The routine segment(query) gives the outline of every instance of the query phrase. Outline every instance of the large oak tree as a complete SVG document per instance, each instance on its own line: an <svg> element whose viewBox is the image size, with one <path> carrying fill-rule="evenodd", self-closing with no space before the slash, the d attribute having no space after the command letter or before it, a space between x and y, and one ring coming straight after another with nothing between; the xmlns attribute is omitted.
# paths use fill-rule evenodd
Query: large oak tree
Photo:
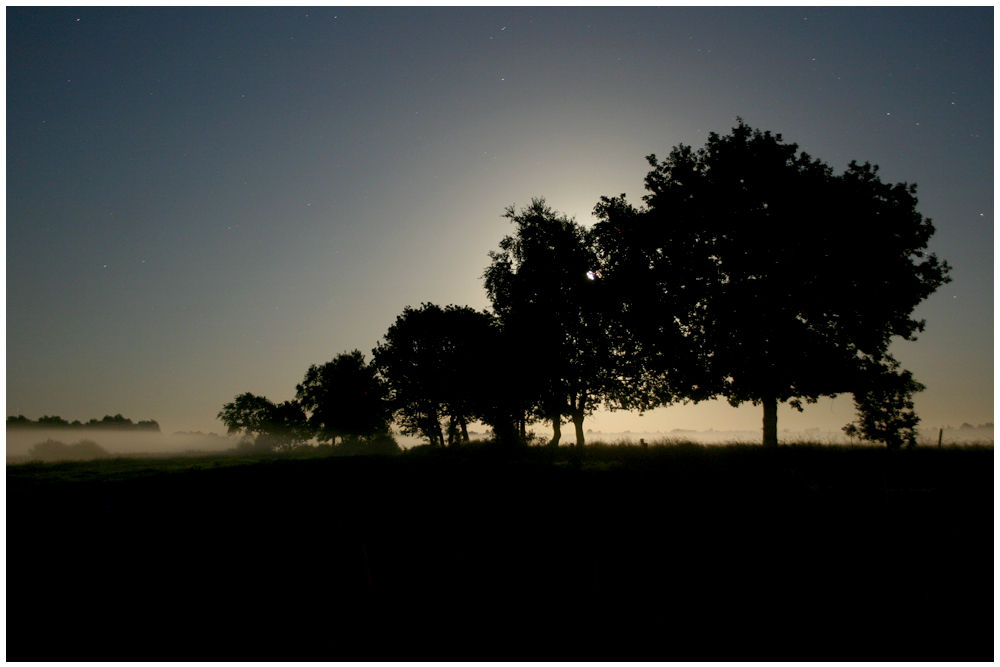
<svg viewBox="0 0 1000 667"><path fill-rule="evenodd" d="M846 392L870 395L874 377L885 377L898 366L887 350L893 338L913 340L926 324L911 317L915 307L948 280L949 267L926 249L935 227L916 210L916 185L882 183L875 165L851 163L842 175L773 134L752 129L741 120L729 136L710 135L706 146L696 151L681 144L663 161L650 154L643 207L633 207L623 197L602 199L596 210L606 265L635 283L639 304L663 307L650 326L632 327L638 349L645 354L644 367L661 376L675 370L671 389L697 397L722 395L735 405L748 401L763 407L763 443L777 445L777 404L784 401L801 410L802 402Z"/></svg>

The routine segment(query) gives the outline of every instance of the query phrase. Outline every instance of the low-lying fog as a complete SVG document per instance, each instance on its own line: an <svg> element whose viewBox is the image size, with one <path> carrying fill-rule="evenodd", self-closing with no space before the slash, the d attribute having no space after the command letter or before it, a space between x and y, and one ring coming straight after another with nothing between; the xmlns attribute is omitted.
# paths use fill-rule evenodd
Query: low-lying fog
<svg viewBox="0 0 1000 667"><path fill-rule="evenodd" d="M221 452L235 447L239 440L213 434L162 433L134 431L120 432L110 430L80 429L7 429L6 452L7 459L27 456L30 449L36 444L51 440L71 445L84 441L94 442L111 455L148 454L182 454L189 451L210 452Z"/></svg>
<svg viewBox="0 0 1000 667"><path fill-rule="evenodd" d="M762 430L717 430L699 431L684 429L674 429L666 431L644 431L604 432L597 430L585 429L586 443L601 442L607 444L614 444L627 441L638 445L641 438L648 444L667 441L694 441L702 444L759 443L762 438ZM851 444L851 440L840 430L810 428L800 432L781 428L779 423L779 442L805 442L827 444ZM976 426L966 424L959 428L947 427L943 429L942 444L987 443L992 444L994 433L992 424ZM919 444L937 444L939 429L935 428L918 428ZM561 445L575 444L575 431L571 424L562 426ZM552 430L535 425L532 429L539 437L551 438Z"/></svg>
<svg viewBox="0 0 1000 667"><path fill-rule="evenodd" d="M175 455L224 452L235 448L239 437L229 437L212 433L174 433L124 432L92 430L36 429L7 429L6 454L8 461L24 461L33 446L51 439L69 446L85 441L94 442L110 455ZM627 441L637 446L641 438L649 444L666 441L688 440L706 444L722 444L736 442L755 443L761 440L760 430L732 431L697 431L681 429L651 432L604 432L587 429L585 435L588 443L620 444ZM993 444L993 424L974 426L966 424L959 428L945 428L943 434L943 444L984 443ZM817 442L825 444L847 444L851 441L840 431L828 431L815 428L799 432L785 431L779 432L779 442ZM937 444L938 432L937 428L920 430L920 444ZM407 449L426 442L420 438L396 434L396 438L402 448ZM575 444L575 433L571 424L563 427L561 445ZM536 425L530 430L540 438L551 438L551 430ZM484 432L470 431L471 440L481 440L488 436Z"/></svg>

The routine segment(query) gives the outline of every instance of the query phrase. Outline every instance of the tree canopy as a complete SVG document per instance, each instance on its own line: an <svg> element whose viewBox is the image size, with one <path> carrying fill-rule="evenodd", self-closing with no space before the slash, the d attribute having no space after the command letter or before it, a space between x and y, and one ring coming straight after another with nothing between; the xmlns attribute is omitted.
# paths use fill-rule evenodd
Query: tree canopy
<svg viewBox="0 0 1000 667"><path fill-rule="evenodd" d="M296 400L309 414L308 420L319 441L333 443L338 436L342 442L349 440L365 440L390 433L391 410L388 400L388 390L383 381L377 376L374 366L367 364L362 353L358 350L338 354L333 360L322 365L310 365L301 384L296 385Z"/></svg>
<svg viewBox="0 0 1000 667"><path fill-rule="evenodd" d="M710 134L706 146L696 151L680 144L663 162L650 154L644 206L635 209L622 197L602 199L596 210L606 263L635 281L642 303L666 305L657 325L636 327L632 332L646 356L665 360L673 349L678 362L665 362L668 368L696 369L678 376L703 379L673 387L695 398L721 394L734 405L747 401L764 406L764 443L777 444L776 404L784 401L800 409L802 402L846 392L863 393L869 378L895 367L887 347L894 336L912 341L925 324L912 318L914 308L948 279L949 266L925 251L934 226L916 210L915 184L883 184L874 166L852 162L841 176L778 136L752 129L741 121L729 136ZM662 373L664 364L647 366Z"/></svg>
<svg viewBox="0 0 1000 667"><path fill-rule="evenodd" d="M444 446L446 442L441 420L448 417L447 438L449 444L468 440L467 424L485 413L474 384L470 380L472 372L487 361L488 353L487 344L492 324L489 315L469 308L450 305L443 308L431 303L424 303L418 310L407 306L373 351L373 364L388 384L393 411L404 433L424 436L433 444Z"/></svg>
<svg viewBox="0 0 1000 667"><path fill-rule="evenodd" d="M100 420L94 418L85 423L75 420L71 422L58 416L52 416L44 415L34 422L23 415L9 416L6 423L8 429L29 428L82 429L105 430L140 431L160 432L160 425L154 420L140 421L135 423L119 414L112 416L107 414Z"/></svg>
<svg viewBox="0 0 1000 667"><path fill-rule="evenodd" d="M925 387L914 380L911 371L899 370L900 364L893 359L889 359L866 378L863 386L854 392L854 401L858 416L856 420L843 427L843 431L851 437L858 436L866 440L885 443L889 449L898 449L903 446L912 447L916 445L917 434L916 428L920 420L914 410L913 395Z"/></svg>
<svg viewBox="0 0 1000 667"><path fill-rule="evenodd" d="M242 433L242 447L266 451L288 451L306 442L313 435L300 405L293 401L286 401L280 404L276 404L265 397L246 392L237 396L233 402L225 404L217 417L226 425L228 434Z"/></svg>
<svg viewBox="0 0 1000 667"><path fill-rule="evenodd" d="M607 325L604 290L592 236L582 225L547 206L544 199L536 198L518 213L511 205L503 215L516 225L514 233L501 239L500 250L490 252L491 263L484 273L485 287L503 331L505 344L513 349L517 365L501 372L520 374L526 403L533 407L537 415L551 422L554 430L553 445L559 445L561 419L568 416L574 424L578 446L584 444L583 419L602 401L614 406L629 404L631 396L618 376L617 341Z"/></svg>

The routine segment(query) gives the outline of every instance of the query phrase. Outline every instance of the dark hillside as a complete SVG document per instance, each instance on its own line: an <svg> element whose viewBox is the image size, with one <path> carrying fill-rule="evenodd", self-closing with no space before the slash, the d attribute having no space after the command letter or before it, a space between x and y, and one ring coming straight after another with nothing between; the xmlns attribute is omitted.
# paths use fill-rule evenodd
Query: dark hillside
<svg viewBox="0 0 1000 667"><path fill-rule="evenodd" d="M591 447L583 463L533 448L512 456L489 450L417 451L391 458L334 458L227 465L205 458L162 473L140 460L105 473L97 463L7 466L8 658L21 660L992 660L993 451L973 448L890 452L874 448L678 447L648 449Z"/></svg>

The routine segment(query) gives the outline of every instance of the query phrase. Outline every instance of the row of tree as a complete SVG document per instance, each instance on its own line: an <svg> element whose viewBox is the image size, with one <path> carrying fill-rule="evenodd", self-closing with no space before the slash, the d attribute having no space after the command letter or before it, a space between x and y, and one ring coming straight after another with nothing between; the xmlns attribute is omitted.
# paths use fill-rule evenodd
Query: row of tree
<svg viewBox="0 0 1000 667"><path fill-rule="evenodd" d="M723 397L735 406L747 402L763 407L763 444L777 445L777 404L787 403L798 409L822 396L853 393L859 418L844 431L894 447L915 443L917 422L912 396L924 388L887 352L892 339L913 340L926 324L911 317L916 306L950 278L948 265L925 251L934 226L916 210L916 185L882 183L874 166L852 162L842 175L773 134L752 129L741 121L729 136L710 135L705 148L676 147L664 161L651 154L642 205L631 204L624 195L602 198L595 208L596 223L590 229L548 207L542 198L517 212L512 206L503 213L516 227L492 253L483 277L492 312L426 303L418 309L407 307L377 345L370 365L357 349L308 370L294 400L279 404L245 393L219 412L230 431L271 438L276 447L290 447L311 437L330 442L373 442L388 436L391 422L440 446L468 440L467 424L474 420L490 425L499 440L524 438L527 424L541 419L552 424L556 446L564 423L573 423L578 446L584 443L583 420L599 406L640 411L676 403ZM473 370L488 379L470 382Z"/></svg>
<svg viewBox="0 0 1000 667"><path fill-rule="evenodd" d="M8 417L6 423L7 429L84 429L138 431L160 432L159 424L155 420L141 421L133 423L131 419L125 418L119 413L113 416L107 415L102 420L92 419L85 423L78 420L71 422L58 416L51 416L45 415L34 421L22 415Z"/></svg>

